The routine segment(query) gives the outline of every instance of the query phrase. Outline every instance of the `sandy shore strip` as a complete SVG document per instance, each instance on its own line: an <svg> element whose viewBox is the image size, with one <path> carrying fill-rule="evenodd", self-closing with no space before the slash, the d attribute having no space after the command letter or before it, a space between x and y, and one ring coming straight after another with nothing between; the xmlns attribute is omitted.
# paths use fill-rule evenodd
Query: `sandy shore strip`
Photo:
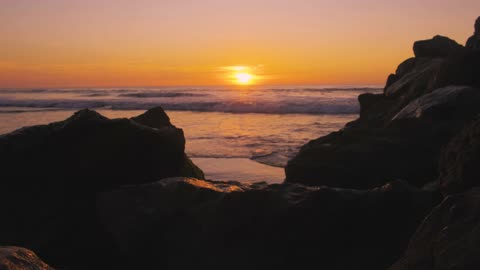
<svg viewBox="0 0 480 270"><path fill-rule="evenodd" d="M272 184L283 182L285 176L283 168L269 166L251 160L246 158L192 158L193 162L203 170L207 179L221 181L236 181L246 183L260 182L264 181Z"/></svg>

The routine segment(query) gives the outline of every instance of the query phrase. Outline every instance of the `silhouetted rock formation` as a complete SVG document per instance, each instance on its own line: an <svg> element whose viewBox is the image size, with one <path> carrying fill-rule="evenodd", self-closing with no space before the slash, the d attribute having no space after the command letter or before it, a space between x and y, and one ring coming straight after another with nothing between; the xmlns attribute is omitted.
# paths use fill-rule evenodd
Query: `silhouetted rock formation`
<svg viewBox="0 0 480 270"><path fill-rule="evenodd" d="M419 58L424 57L429 58L446 57L451 54L463 48L463 47L453 40L452 40L447 37L437 35L430 40L426 40L418 41L414 43L413 49L415 56Z"/></svg>
<svg viewBox="0 0 480 270"><path fill-rule="evenodd" d="M23 248L17 247L0 247L0 269L3 270L55 270L49 266L37 257L35 253L29 250Z"/></svg>
<svg viewBox="0 0 480 270"><path fill-rule="evenodd" d="M157 107L149 110L143 114L132 118L130 119L132 120L143 125L154 128L159 129L166 127L172 127L172 125L168 116L165 112L161 107Z"/></svg>
<svg viewBox="0 0 480 270"><path fill-rule="evenodd" d="M440 69L432 88L435 89L451 85L464 85L473 86L480 89L480 50L463 50L454 54L447 58L440 68Z"/></svg>
<svg viewBox="0 0 480 270"><path fill-rule="evenodd" d="M440 161L440 176L439 180L442 190L446 194L450 194L464 192L471 188L480 186L480 117L469 126L468 126L448 144L442 154Z"/></svg>
<svg viewBox="0 0 480 270"><path fill-rule="evenodd" d="M0 137L0 163L3 167L0 188L2 219L0 223L0 244L24 246L36 252L52 266L71 270L97 269L349 269L432 270L477 269L480 264L480 75L480 51L469 45L464 49L450 39L438 36L431 40L417 42L414 47L416 57L405 60L389 78L383 94L366 94L359 96L360 117L339 131L309 142L286 166L286 183L277 185L203 181L203 173L184 154L185 139L182 130L174 127L161 107L131 119L108 119L93 111L81 110L65 121L42 126L24 128ZM27 249L7 247L0 249L0 269L51 269Z"/></svg>
<svg viewBox="0 0 480 270"><path fill-rule="evenodd" d="M204 177L202 171L191 162L184 153L185 141L183 131L170 124L163 110L156 108L135 119L156 127L152 128L129 119L108 119L93 111L81 110L66 120L47 125L24 128L0 137L0 164L2 164L2 178L0 182L0 205L2 205L2 221L0 225L0 244L24 246L37 252L43 258L54 266L71 266L72 263L81 264L87 268L93 262L99 261L108 262L108 267L98 263L98 267L112 268L116 252L109 237L97 223L96 210L96 197L98 192L124 186L152 182L167 177L175 176Z"/></svg>
<svg viewBox="0 0 480 270"><path fill-rule="evenodd" d="M390 270L447 270L462 269L469 270L478 269L480 265L480 188L475 188L465 193L447 197L443 202L430 213L411 239L409 246L405 254Z"/></svg>
<svg viewBox="0 0 480 270"><path fill-rule="evenodd" d="M396 182L368 191L362 191L321 188L313 188L292 184L269 186L265 184L248 185L236 183L213 182L186 178L171 178L155 183L129 187L104 192L98 196L98 215L103 226L112 236L122 253L122 257L128 258L139 269L224 269L226 265L230 269L385 269L401 255L412 233L437 200L436 193L418 190L401 182Z"/></svg>
<svg viewBox="0 0 480 270"><path fill-rule="evenodd" d="M8 134L0 136L0 160L4 167L3 172L6 181L14 182L14 178L27 177L41 178L43 182L76 178L81 179L83 183L89 182L93 184L99 189L126 184L134 184L146 182L156 179L174 176L187 176L203 178L201 172L189 163L189 170L184 170L187 165L184 152L185 140L182 130L171 125L166 115L160 107L132 119L115 119L111 120L91 110L82 110L77 112L67 120L47 125L23 128Z"/></svg>
<svg viewBox="0 0 480 270"><path fill-rule="evenodd" d="M432 39L415 43L414 48L416 57L408 59L399 65L395 74L390 75L383 94L364 94L359 96L360 110L360 118L346 125L344 129L312 141L302 147L298 154L286 166L286 181L314 185L323 185L348 188L369 188L383 184L394 179L402 179L419 187L436 180L438 176L438 162L442 147L480 112L480 51L467 50L446 37L437 36Z"/></svg>
<svg viewBox="0 0 480 270"><path fill-rule="evenodd" d="M473 36L468 39L466 43L466 47L469 49L476 50L480 50L480 17L478 17L475 23L475 27L474 25L475 30Z"/></svg>

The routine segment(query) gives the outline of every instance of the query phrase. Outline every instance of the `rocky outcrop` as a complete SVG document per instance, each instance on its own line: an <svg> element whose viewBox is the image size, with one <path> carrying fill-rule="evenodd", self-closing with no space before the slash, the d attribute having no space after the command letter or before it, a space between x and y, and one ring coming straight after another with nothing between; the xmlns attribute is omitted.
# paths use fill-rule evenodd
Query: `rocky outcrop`
<svg viewBox="0 0 480 270"><path fill-rule="evenodd" d="M39 259L35 253L29 250L23 248L17 247L0 247L0 269L5 270L55 270Z"/></svg>
<svg viewBox="0 0 480 270"><path fill-rule="evenodd" d="M431 39L427 40L418 41L414 43L413 50L416 57L420 58L422 57L429 58L446 57L459 50L463 47L453 40L452 40L447 37L437 35Z"/></svg>
<svg viewBox="0 0 480 270"><path fill-rule="evenodd" d="M437 179L438 175L438 162L442 148L468 123L473 120L480 111L480 52L466 49L448 38L437 36L430 40L416 42L414 46L415 57L406 60L399 65L395 74L390 75L383 94L364 94L359 96L360 110L360 118L348 124L342 130L312 141L302 147L297 155L289 161L285 169L287 182L348 188L369 188L383 184L393 179L403 179L416 186L422 186Z"/></svg>
<svg viewBox="0 0 480 270"><path fill-rule="evenodd" d="M413 236L403 257L389 269L392 270L435 270L478 269L480 262L480 189L476 188L463 194L453 195L448 197L437 207L431 212Z"/></svg>
<svg viewBox="0 0 480 270"><path fill-rule="evenodd" d="M436 89L452 85L465 85L480 88L480 50L462 50L445 59L445 62L441 66L431 89Z"/></svg>
<svg viewBox="0 0 480 270"><path fill-rule="evenodd" d="M110 238L98 224L96 212L96 199L97 193L127 185L132 185L153 182L166 177L183 176L203 178L203 173L186 156L184 151L185 143L183 131L170 124L163 110L156 108L136 118L139 122L129 119L109 119L93 111L83 109L66 120L46 125L24 128L0 137L0 164L2 164L2 178L0 182L0 205L2 205L2 221L0 225L0 244L21 246L34 250L54 267L71 269L72 264L89 269L93 262L100 268L108 269L114 267L113 262L122 263L117 257L117 251Z"/></svg>
<svg viewBox="0 0 480 270"><path fill-rule="evenodd" d="M42 185L47 181L81 179L85 185L87 180L98 189L125 184L133 184L145 182L150 182L152 178L156 179L174 176L189 176L203 178L194 167L186 174L180 174L186 163L184 150L185 142L183 131L170 124L163 110L155 109L133 119L115 119L111 120L93 111L83 110L77 112L67 120L47 125L24 128L5 135L0 136L0 161L3 166L4 182L9 181L14 184L19 177L42 179ZM141 124L145 122L151 124L154 128ZM142 122L137 124L136 119ZM158 119L158 124L153 123Z"/></svg>
<svg viewBox="0 0 480 270"><path fill-rule="evenodd" d="M434 84L435 76L438 72L442 64L445 60L442 58L435 58L431 59L425 58L417 58L412 62L413 66L410 71L404 74L396 75L397 79L395 83L386 88L385 89L385 96L402 97L409 96L416 97L421 95L429 91Z"/></svg>
<svg viewBox="0 0 480 270"><path fill-rule="evenodd" d="M466 44L466 48L473 50L480 50L480 17L478 17L475 23L475 27L474 25L475 30L473 35L467 40Z"/></svg>
<svg viewBox="0 0 480 270"><path fill-rule="evenodd" d="M442 191L446 194L452 194L466 191L471 188L480 186L480 171L478 167L480 164L480 118L477 118L473 123L468 126L447 145L441 156L440 163L440 172L439 183L442 188Z"/></svg>
<svg viewBox="0 0 480 270"><path fill-rule="evenodd" d="M474 116L480 112L477 107L480 105L480 91L479 89L466 86L448 86L450 87L441 88L415 99L402 109L392 120L409 119L422 119L432 121L438 120L441 121L445 121L449 119L460 119Z"/></svg>
<svg viewBox="0 0 480 270"><path fill-rule="evenodd" d="M436 90L412 101L399 112L388 125L383 127L367 126L353 126L312 141L302 147L298 155L289 162L286 169L287 182L298 182L310 185L325 185L333 187L362 188L370 188L383 184L390 179L404 179L417 186L422 186L427 183L435 180L438 176L438 162L442 147L448 143L454 135L458 133L464 125L473 119L480 111L480 90L472 87L457 87L453 86Z"/></svg>
<svg viewBox="0 0 480 270"><path fill-rule="evenodd" d="M160 107L156 107L149 110L143 114L132 118L130 119L132 120L143 125L153 128L160 129L165 128L169 128L173 126L170 121L170 119L163 109Z"/></svg>
<svg viewBox="0 0 480 270"><path fill-rule="evenodd" d="M171 178L154 183L103 192L98 195L98 215L105 231L110 232L114 241L125 257L139 269L189 269L193 267L204 269L224 269L226 264L231 269L302 269L384 269L393 263L402 253L410 236L437 199L436 193L418 190L401 182L393 182L380 188L364 191L309 187L293 184L272 185L260 184L247 185L236 183L214 182L188 178Z"/></svg>

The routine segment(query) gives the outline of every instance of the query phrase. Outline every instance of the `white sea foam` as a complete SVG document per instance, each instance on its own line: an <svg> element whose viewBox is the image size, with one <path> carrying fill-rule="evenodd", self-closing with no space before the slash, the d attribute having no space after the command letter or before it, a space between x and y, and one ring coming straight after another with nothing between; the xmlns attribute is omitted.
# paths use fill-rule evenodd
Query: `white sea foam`
<svg viewBox="0 0 480 270"><path fill-rule="evenodd" d="M159 89L28 89L8 89L0 90L0 107L62 109L78 109L85 108L123 110L139 110L148 109L155 106L162 106L165 110L178 111L189 111L239 113L295 114L353 114L358 112L359 108L357 100L358 94L366 92L379 92L378 88L359 87L355 88L330 87L322 88L278 88L229 89L214 87L213 88Z"/></svg>

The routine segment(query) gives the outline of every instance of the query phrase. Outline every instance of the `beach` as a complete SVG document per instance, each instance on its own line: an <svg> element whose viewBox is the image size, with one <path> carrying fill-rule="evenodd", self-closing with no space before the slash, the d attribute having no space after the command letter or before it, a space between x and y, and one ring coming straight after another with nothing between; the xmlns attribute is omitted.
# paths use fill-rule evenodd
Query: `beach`
<svg viewBox="0 0 480 270"><path fill-rule="evenodd" d="M62 120L73 114L77 108L91 108L110 118L118 118L131 117L143 113L145 109L159 105L166 109L172 123L183 130L186 140L186 153L196 161L200 160L200 165L208 179L226 181L266 181L274 184L284 180L283 168L289 159L297 153L299 148L310 140L342 128L346 123L355 119L359 110L357 95L364 93L378 93L379 89L371 85L337 86L299 86L252 87L248 88L197 87L137 88L123 89L119 88L105 89L96 88L88 89L5 89L0 92L0 135L22 127L49 123Z"/></svg>

